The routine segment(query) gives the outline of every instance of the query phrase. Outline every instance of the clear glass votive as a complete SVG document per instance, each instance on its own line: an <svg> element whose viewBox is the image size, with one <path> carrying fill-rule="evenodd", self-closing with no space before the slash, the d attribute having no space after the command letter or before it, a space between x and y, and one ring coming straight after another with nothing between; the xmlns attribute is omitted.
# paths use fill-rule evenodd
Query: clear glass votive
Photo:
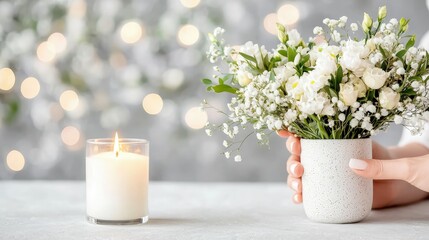
<svg viewBox="0 0 429 240"><path fill-rule="evenodd" d="M88 139L86 149L86 195L87 219L90 223L115 225L136 224L144 223L148 221L148 194L149 172L149 141L141 139L118 139L115 147L115 139Z"/></svg>

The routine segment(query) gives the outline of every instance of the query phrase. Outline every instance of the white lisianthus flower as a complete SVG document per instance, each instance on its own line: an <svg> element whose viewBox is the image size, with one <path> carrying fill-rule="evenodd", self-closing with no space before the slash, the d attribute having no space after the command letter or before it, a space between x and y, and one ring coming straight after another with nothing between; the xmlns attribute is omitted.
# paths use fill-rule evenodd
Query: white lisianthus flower
<svg viewBox="0 0 429 240"><path fill-rule="evenodd" d="M358 97L358 91L352 83L347 83L345 84L340 84L340 88L339 95L340 99L343 101L346 106L350 106L354 104L356 101Z"/></svg>
<svg viewBox="0 0 429 240"><path fill-rule="evenodd" d="M335 61L335 58L331 57L332 56L326 53L324 54L320 54L316 61L316 70L321 74L330 76L332 74L337 71L337 65Z"/></svg>
<svg viewBox="0 0 429 240"><path fill-rule="evenodd" d="M246 72L239 71L237 74L237 78L238 82L240 85L240 86L244 87L248 85L252 80L251 79Z"/></svg>
<svg viewBox="0 0 429 240"><path fill-rule="evenodd" d="M378 89L382 87L385 83L388 77L389 77L389 74L390 73L386 72L380 68L375 67L373 68L367 68L364 73L362 78L364 82L369 88L374 89Z"/></svg>
<svg viewBox="0 0 429 240"><path fill-rule="evenodd" d="M300 43L302 39L299 33L296 29L293 29L287 32L289 38L287 42L288 45L291 46L295 47Z"/></svg>
<svg viewBox="0 0 429 240"><path fill-rule="evenodd" d="M388 87L383 87L380 92L379 96L379 100L381 107L385 108L383 109L391 110L395 108L398 104L400 99L400 94L396 92L392 89Z"/></svg>
<svg viewBox="0 0 429 240"><path fill-rule="evenodd" d="M364 18L362 24L362 28L365 33L369 32L370 29L373 23L373 22L370 16L366 13L364 13Z"/></svg>
<svg viewBox="0 0 429 240"><path fill-rule="evenodd" d="M357 77L361 77L368 64L364 59L368 56L369 52L368 48L365 47L363 41L358 42L353 40L348 40L344 46L342 46L341 50L343 51L343 55L340 59L340 63L343 68L343 69L347 69L352 71Z"/></svg>

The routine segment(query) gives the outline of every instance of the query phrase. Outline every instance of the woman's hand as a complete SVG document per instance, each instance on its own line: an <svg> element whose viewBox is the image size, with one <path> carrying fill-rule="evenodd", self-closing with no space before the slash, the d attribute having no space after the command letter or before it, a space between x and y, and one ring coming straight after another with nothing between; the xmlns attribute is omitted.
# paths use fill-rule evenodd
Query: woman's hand
<svg viewBox="0 0 429 240"><path fill-rule="evenodd" d="M429 155L412 157L419 154L421 155L429 153L428 149L421 145L416 143L400 148L396 148L388 149L374 142L373 143L373 154L374 160L364 160L356 159L350 160L350 166L356 174L369 178L376 179L374 182L374 191L373 208L381 208L412 203L423 199L428 196L429 186ZM287 137L286 147L291 154L287 162L288 180L287 179L288 186L294 190L293 201L296 203L302 203L302 183L301 178L304 172L304 168L300 162L300 139L286 131L279 131L278 135L282 137ZM401 158L393 160L386 159Z"/></svg>

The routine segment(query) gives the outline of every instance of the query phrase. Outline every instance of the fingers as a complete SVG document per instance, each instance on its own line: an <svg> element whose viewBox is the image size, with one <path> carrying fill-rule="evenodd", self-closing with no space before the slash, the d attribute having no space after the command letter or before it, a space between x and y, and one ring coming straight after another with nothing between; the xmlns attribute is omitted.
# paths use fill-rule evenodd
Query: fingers
<svg viewBox="0 0 429 240"><path fill-rule="evenodd" d="M290 136L291 136L295 135L293 134L288 131L284 130L280 130L276 132L278 133L277 134L281 137L286 138Z"/></svg>
<svg viewBox="0 0 429 240"><path fill-rule="evenodd" d="M304 173L304 169L301 163L300 164L300 160L299 156L295 155L291 155L288 160L287 163L287 172L294 177L298 178L302 177L303 173Z"/></svg>
<svg viewBox="0 0 429 240"><path fill-rule="evenodd" d="M299 156L301 151L300 140L299 138L292 136L291 136L287 139L286 143L286 147L290 153L294 155L298 155Z"/></svg>
<svg viewBox="0 0 429 240"><path fill-rule="evenodd" d="M289 175L287 181L288 186L297 193L302 193L302 183L300 178L296 178L292 176Z"/></svg>
<svg viewBox="0 0 429 240"><path fill-rule="evenodd" d="M404 158L405 159L385 160L380 160L372 159L370 160L352 159L349 162L349 167L357 174L366 178L377 179L388 179L407 180L409 173L409 168L408 159Z"/></svg>
<svg viewBox="0 0 429 240"><path fill-rule="evenodd" d="M288 178L287 183L288 181L288 186L293 190L295 191L292 197L293 202L297 204L302 203L302 183L300 178L296 178L289 175Z"/></svg>

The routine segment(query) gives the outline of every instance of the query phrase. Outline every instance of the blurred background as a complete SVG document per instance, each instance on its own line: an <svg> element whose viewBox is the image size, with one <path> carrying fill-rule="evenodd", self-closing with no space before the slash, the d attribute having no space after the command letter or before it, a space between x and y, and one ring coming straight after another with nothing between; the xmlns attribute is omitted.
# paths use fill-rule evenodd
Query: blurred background
<svg viewBox="0 0 429 240"><path fill-rule="evenodd" d="M284 181L286 177L285 162L288 156L283 140L273 134L270 148L258 146L255 140L248 141L242 151L243 161L238 163L223 157L222 132L208 138L204 131L206 120L217 121L221 116L211 112L200 112L200 103L204 98L213 105L224 109L229 96L206 93L199 79L213 75L212 67L204 56L208 47L207 34L218 25L226 29L225 38L230 44L242 44L249 40L266 45L269 50L278 44L275 23L280 22L291 28L297 28L305 39L311 36L313 28L321 23L325 17L336 18L347 15L350 22L361 22L364 10L375 16L379 6L387 5L388 18L412 18L409 31L429 45L429 36L423 37L429 29L429 13L425 1L326 0L314 1L308 0L294 1L274 0L270 1L248 0L89 0L13 0L0 2L0 179L85 179L85 140L91 138L112 137L117 130L122 137L143 138L150 140L151 162L150 176L152 180L181 181ZM374 138L384 145L393 145L398 142L403 128L392 126L388 132Z"/></svg>

